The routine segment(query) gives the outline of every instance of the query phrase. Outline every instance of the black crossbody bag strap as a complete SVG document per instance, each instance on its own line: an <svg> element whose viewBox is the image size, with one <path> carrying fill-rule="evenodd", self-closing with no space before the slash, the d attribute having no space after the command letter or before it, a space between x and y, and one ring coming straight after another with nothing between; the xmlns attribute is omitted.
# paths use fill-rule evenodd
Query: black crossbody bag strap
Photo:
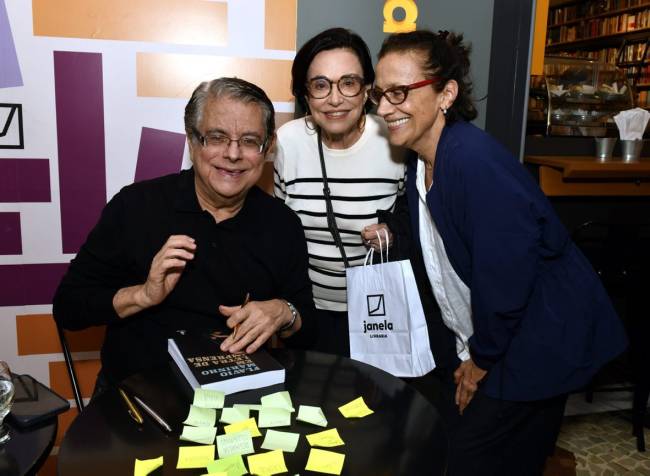
<svg viewBox="0 0 650 476"><path fill-rule="evenodd" d="M319 154L322 173L323 185L323 190L326 206L326 214L328 227L341 254L345 268L349 268L349 263L347 257L337 226L332 204L330 191L326 171L320 127L317 132L317 137Z"/></svg>

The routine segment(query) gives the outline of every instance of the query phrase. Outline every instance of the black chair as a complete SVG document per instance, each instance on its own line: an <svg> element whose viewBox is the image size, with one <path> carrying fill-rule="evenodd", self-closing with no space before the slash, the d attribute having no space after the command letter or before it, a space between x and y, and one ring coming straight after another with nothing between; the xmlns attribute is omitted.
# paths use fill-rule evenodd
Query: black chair
<svg viewBox="0 0 650 476"><path fill-rule="evenodd" d="M72 357L65 334L65 330L56 322L57 330L69 377L75 401L79 412L83 411L85 407L81 393Z"/></svg>
<svg viewBox="0 0 650 476"><path fill-rule="evenodd" d="M582 224L572 234L573 239L593 265L622 319L627 329L630 340L630 344L627 355L630 363L626 366L634 387L622 386L615 386L607 388L595 388L593 381L586 389L586 400L592 402L594 391L616 391L629 390L633 391L633 409L632 413L633 433L637 440L637 449L645 452L644 423L650 389L650 372L644 364L650 361L650 350L647 341L650 337L650 308L646 290L642 289L643 284L650 283L650 224L628 223L600 223L588 221Z"/></svg>

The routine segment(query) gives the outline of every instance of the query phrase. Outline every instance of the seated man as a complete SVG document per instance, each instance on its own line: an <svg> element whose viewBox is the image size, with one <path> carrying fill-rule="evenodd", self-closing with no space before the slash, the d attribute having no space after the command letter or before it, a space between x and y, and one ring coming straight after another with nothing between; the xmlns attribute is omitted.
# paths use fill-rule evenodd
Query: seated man
<svg viewBox="0 0 650 476"><path fill-rule="evenodd" d="M76 330L95 325L107 324L106 338L101 351L102 369L97 384L116 383L131 374L164 362L167 357L167 341L177 330L198 331L237 329L222 344L223 351L252 353L277 332L290 345L307 345L311 340L313 303L308 271L307 247L299 219L290 209L255 186L262 173L265 158L275 139L274 110L271 101L259 87L240 79L222 78L198 85L185 109L185 127L193 168L175 174L127 186L111 199L61 282L54 298L53 312L56 320L66 329ZM248 295L251 301L242 306Z"/></svg>

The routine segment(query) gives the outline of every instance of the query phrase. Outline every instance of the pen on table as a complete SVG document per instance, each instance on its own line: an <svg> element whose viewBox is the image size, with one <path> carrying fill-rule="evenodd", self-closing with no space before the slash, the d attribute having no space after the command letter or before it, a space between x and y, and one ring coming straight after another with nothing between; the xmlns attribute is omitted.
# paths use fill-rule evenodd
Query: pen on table
<svg viewBox="0 0 650 476"><path fill-rule="evenodd" d="M135 400L143 409L148 414L165 430L168 432L172 432L171 428L164 419L157 414L154 410L145 403L138 397L134 395L133 397Z"/></svg>
<svg viewBox="0 0 650 476"><path fill-rule="evenodd" d="M237 333L239 327L239 323L234 326L233 335L232 333L233 341L237 340L236 339ZM243 303L241 307L243 308L250 300L250 293L246 293L246 295Z"/></svg>
<svg viewBox="0 0 650 476"><path fill-rule="evenodd" d="M144 421L140 413L135 406L124 390L120 388L118 388L119 393L124 401L128 409L128 413L135 422L141 425Z"/></svg>

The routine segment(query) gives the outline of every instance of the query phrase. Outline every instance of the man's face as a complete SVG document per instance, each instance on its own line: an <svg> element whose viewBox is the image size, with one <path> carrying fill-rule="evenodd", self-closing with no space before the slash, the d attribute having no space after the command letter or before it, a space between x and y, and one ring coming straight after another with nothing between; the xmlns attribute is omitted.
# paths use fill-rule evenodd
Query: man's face
<svg viewBox="0 0 650 476"><path fill-rule="evenodd" d="M199 134L207 138L205 146L195 140L189 140L190 153L196 176L196 192L203 208L233 207L242 204L249 189L256 184L262 173L267 148L262 152L251 147L252 142L263 143L266 138L262 109L257 103L246 103L227 97L209 98L205 105L202 118L197 128ZM232 139L240 139L240 145L235 141L224 141L225 137Z"/></svg>

